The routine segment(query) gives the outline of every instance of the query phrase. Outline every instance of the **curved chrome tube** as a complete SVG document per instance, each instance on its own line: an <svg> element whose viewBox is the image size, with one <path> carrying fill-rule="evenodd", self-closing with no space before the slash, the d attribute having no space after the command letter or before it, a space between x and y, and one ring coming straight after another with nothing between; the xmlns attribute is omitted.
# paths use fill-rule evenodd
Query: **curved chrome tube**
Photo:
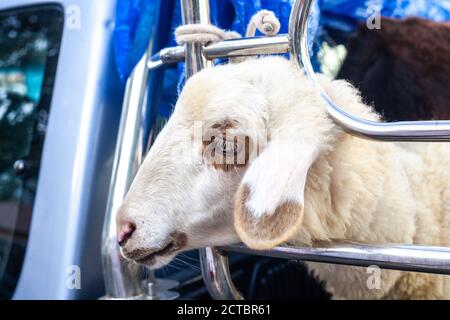
<svg viewBox="0 0 450 320"><path fill-rule="evenodd" d="M202 264L202 275L208 291L213 298L217 300L243 300L243 296L234 285L231 276L229 269L228 257L221 251L211 247L207 247L200 250L200 260Z"/></svg>
<svg viewBox="0 0 450 320"><path fill-rule="evenodd" d="M129 299L133 298L140 299L144 293L141 283L142 267L128 261L122 256L117 242L116 227L116 213L127 192L142 159L144 153L142 139L143 127L142 110L146 94L148 71L146 64L149 54L145 54L134 70L127 83L124 100L112 175L103 230L102 251L103 270L106 294L105 299Z"/></svg>
<svg viewBox="0 0 450 320"><path fill-rule="evenodd" d="M397 141L450 141L450 121L417 121L382 123L364 120L347 113L330 98L318 82L312 67L308 47L308 18L310 14L315 0L296 0L293 6L290 18L289 27L289 35L291 54L292 60L296 61L299 66L304 69L308 77L322 97L326 101L327 110L333 120L340 125L350 133L373 139Z"/></svg>
<svg viewBox="0 0 450 320"><path fill-rule="evenodd" d="M128 79L125 92L117 141L113 168L103 227L102 242L102 254L103 272L105 287L105 299L146 299L150 298L146 293L142 284L143 267L126 260L121 254L117 241L115 216L142 161L146 151L148 138L146 131L146 125L148 118L143 110L148 98L148 87L149 73L148 65L154 46L154 40L157 29L156 21L151 24L150 40L146 51Z"/></svg>

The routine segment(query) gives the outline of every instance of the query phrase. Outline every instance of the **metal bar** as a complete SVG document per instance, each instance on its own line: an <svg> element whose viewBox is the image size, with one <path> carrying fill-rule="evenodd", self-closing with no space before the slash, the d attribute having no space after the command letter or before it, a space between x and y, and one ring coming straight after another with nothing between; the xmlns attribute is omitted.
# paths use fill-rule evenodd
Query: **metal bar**
<svg viewBox="0 0 450 320"><path fill-rule="evenodd" d="M296 61L299 66L304 69L308 77L322 97L326 103L327 111L334 121L340 125L350 133L364 137L381 140L392 141L450 141L450 121L419 121L382 123L364 120L351 115L346 112L332 100L321 86L317 79L311 63L308 47L308 18L313 6L315 0L308 0L302 1L296 0L292 9L289 26L289 36L292 60Z"/></svg>
<svg viewBox="0 0 450 320"><path fill-rule="evenodd" d="M277 35L279 36L267 37L259 37L225 40L208 46L204 48L204 55L209 59L228 57L232 57L249 56L260 55L281 54L289 52L289 40L287 35Z"/></svg>
<svg viewBox="0 0 450 320"><path fill-rule="evenodd" d="M181 0L182 20L183 24L210 24L209 0ZM206 67L210 67L213 65L202 55L203 47L201 43L187 43L185 46L185 66L186 78L190 77L197 72Z"/></svg>
<svg viewBox="0 0 450 320"><path fill-rule="evenodd" d="M202 269L202 275L206 286L213 299L242 299L242 297L233 284L229 273L228 262L228 258L219 254L215 248L207 247L200 250L200 261ZM210 24L209 0L181 0L182 19L184 24L193 24L195 23ZM186 44L185 51L185 68L186 78L188 78L205 67L211 67L212 65L203 54L203 48L201 44Z"/></svg>
<svg viewBox="0 0 450 320"><path fill-rule="evenodd" d="M450 248L442 247L411 245L397 245L393 244L379 245L362 244L344 241L335 241L333 242L320 242L315 244L315 247L296 247L284 246L265 251L253 250L247 247L243 244L239 244L218 248L225 251L272 257L316 262L338 264L367 267L373 265L375 265L381 268L417 272L444 274L450 275Z"/></svg>
<svg viewBox="0 0 450 320"><path fill-rule="evenodd" d="M173 47L169 47L161 49L158 53L153 56L149 63L148 67L151 68L155 65L159 68L159 65L176 63L181 62L185 60L185 47L183 46L177 46Z"/></svg>
<svg viewBox="0 0 450 320"><path fill-rule="evenodd" d="M267 37L257 37L226 40L213 44L209 45L203 48L203 56L207 59L238 57L259 55L282 54L289 52L289 40L287 35L277 35L279 36ZM170 64L184 61L185 57L185 46L176 46L162 49L160 52L153 56L148 65L149 69L157 68L165 64Z"/></svg>
<svg viewBox="0 0 450 320"><path fill-rule="evenodd" d="M142 136L143 126L142 111L146 95L148 72L146 64L149 57L147 53L152 51L150 45L148 51L135 68L127 83L116 149L112 176L103 231L102 253L106 298L111 299L138 297L143 295L140 278L142 268L127 261L122 257L117 241L115 215L126 194L143 156L142 143Z"/></svg>
<svg viewBox="0 0 450 320"><path fill-rule="evenodd" d="M142 284L143 268L124 259L121 254L117 241L115 216L143 159L146 151L147 139L146 132L147 114L144 109L147 101L147 88L149 77L149 71L148 64L153 52L155 36L157 32L158 19L152 19L149 42L146 52L134 69L127 81L118 135L112 174L103 229L102 242L102 252L103 272L106 295L102 299L141 299L147 297Z"/></svg>
<svg viewBox="0 0 450 320"><path fill-rule="evenodd" d="M200 250L200 258L202 269L202 274L208 291L214 299L224 299L243 300L243 296L234 285L230 274L228 257L215 248L207 247Z"/></svg>

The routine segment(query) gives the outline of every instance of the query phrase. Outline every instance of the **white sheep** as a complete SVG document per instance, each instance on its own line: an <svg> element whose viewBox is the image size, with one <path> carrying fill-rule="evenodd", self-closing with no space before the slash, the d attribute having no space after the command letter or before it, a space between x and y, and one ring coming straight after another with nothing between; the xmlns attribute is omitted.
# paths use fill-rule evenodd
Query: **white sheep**
<svg viewBox="0 0 450 320"><path fill-rule="evenodd" d="M311 246L318 240L344 239L368 243L394 243L450 246L450 143L398 143L370 141L347 134L328 117L324 104L303 73L290 62L280 57L268 57L207 69L197 74L188 81L167 124L159 135L140 169L118 214L118 238L125 256L155 269L167 264L178 252L211 245L223 245L242 241L251 248L266 249L285 243L301 246ZM450 298L450 278L445 276L382 270L380 289L369 289L367 285L368 275L365 268L316 263L307 263L309 269L326 284L326 289L337 299L427 299ZM320 82L331 98L353 115L377 122L378 116L362 102L356 90L344 81L334 81L321 76Z"/></svg>

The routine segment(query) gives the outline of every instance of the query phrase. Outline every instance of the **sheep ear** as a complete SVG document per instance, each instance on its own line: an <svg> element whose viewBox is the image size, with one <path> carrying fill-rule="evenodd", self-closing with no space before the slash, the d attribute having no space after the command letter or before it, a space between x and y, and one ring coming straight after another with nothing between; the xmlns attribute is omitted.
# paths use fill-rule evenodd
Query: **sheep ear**
<svg viewBox="0 0 450 320"><path fill-rule="evenodd" d="M292 143L277 141L271 141L268 146L252 163L245 174L235 196L234 219L235 228L242 241L248 246L254 249L270 249L290 239L299 228L303 220L304 204L304 192L308 170L318 155L317 148L310 144L296 142Z"/></svg>

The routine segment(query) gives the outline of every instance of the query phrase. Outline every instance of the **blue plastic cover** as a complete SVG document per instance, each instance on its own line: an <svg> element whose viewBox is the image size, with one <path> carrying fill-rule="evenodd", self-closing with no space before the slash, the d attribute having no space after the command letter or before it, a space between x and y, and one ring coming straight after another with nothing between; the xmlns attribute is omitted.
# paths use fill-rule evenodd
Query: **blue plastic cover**
<svg viewBox="0 0 450 320"><path fill-rule="evenodd" d="M116 8L116 17L114 35L114 46L116 62L120 76L124 80L128 77L131 71L140 59L145 51L149 41L149 37L151 22L156 17L159 0L118 0Z"/></svg>

